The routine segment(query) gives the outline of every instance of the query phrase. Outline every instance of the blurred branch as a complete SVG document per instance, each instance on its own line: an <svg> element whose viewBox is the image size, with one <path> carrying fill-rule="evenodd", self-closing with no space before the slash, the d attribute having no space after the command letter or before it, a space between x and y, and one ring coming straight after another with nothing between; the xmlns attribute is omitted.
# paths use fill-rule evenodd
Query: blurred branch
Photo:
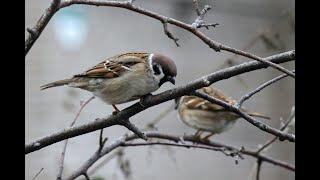
<svg viewBox="0 0 320 180"><path fill-rule="evenodd" d="M53 0L51 5L49 9L45 13L46 17L43 21L41 17L39 21L38 20L39 27L37 28L39 33L37 34L36 38L32 38L34 36L29 35L29 37L26 41L25 56L33 44L47 24L50 19L57 10L76 4L81 4L99 6L106 6L122 8L145 15L158 20L164 23L165 32L169 38L173 39L177 44L177 39L173 37L171 33L166 29L166 23L172 24L183 29L187 30L195 35L199 38L211 48L218 52L223 50L259 61L287 74L294 78L295 74L284 68L270 61L266 61L265 58L260 57L250 53L242 51L214 41L198 30L196 26L188 24L182 22L156 13L142 8L137 6L133 5L132 1L107 1L85 0L65 0L61 2L61 4L59 0ZM211 7L207 4L200 13L199 17L195 21L203 19L206 13ZM31 39L32 43L28 43L30 40Z"/></svg>
<svg viewBox="0 0 320 180"><path fill-rule="evenodd" d="M178 48L180 45L178 43L178 41L179 39L175 37L174 36L168 29L168 23L166 19L164 22L163 20L163 26L165 34L169 37L168 38L172 39Z"/></svg>
<svg viewBox="0 0 320 180"><path fill-rule="evenodd" d="M57 180L61 180L64 166L64 161L66 149L67 149L68 140L67 138L64 142L64 146L62 151L59 163L60 165L59 164L59 169L57 177ZM91 97L86 101L85 102L80 104L80 106L81 106L74 119L70 125L69 127L72 127L75 123L79 116L81 112L88 103L96 97L93 96Z"/></svg>
<svg viewBox="0 0 320 180"><path fill-rule="evenodd" d="M38 171L32 179L33 180L35 180L40 174L44 169L45 168L41 168L39 172Z"/></svg>
<svg viewBox="0 0 320 180"><path fill-rule="evenodd" d="M259 92L263 89L276 82L288 76L287 74L283 74L264 83L252 91L248 93L241 97L237 104L236 103L235 107L240 108L244 102L254 95L255 94ZM295 70L291 71L294 72L295 72Z"/></svg>
<svg viewBox="0 0 320 180"><path fill-rule="evenodd" d="M295 111L294 107L293 107L289 116L287 120L283 126L281 127L280 128L281 131L285 131L288 127L291 122L295 116ZM266 143L259 148L256 152L259 153L266 149L268 147L279 138L276 135L275 137L266 142Z"/></svg>
<svg viewBox="0 0 320 180"><path fill-rule="evenodd" d="M25 154L35 151L60 141L77 136L98 130L104 128L116 125L122 125L126 123L127 119L144 110L148 108L159 104L188 94L196 90L210 85L218 81L226 79L244 73L260 69L266 68L269 66L263 63L252 61L253 62L248 62L235 66L223 69L193 81L183 86L182 86L168 90L156 95L148 96L143 101L143 105L139 102L132 105L117 113L116 115L112 115L101 119L97 119L93 122L88 123L80 126L62 130L58 132L48 136L41 138L30 143L25 145ZM290 51L268 57L264 59L275 63L282 63L294 60L295 58L295 51ZM262 129L277 136L281 136L281 137L290 141L294 142L295 140L294 136L289 135L282 133L277 130L270 129L268 126L257 124L251 120L252 118L244 114L242 114L247 120Z"/></svg>
<svg viewBox="0 0 320 180"><path fill-rule="evenodd" d="M156 124L157 124L168 114L172 111L173 111L174 107L174 104L172 104L169 106L161 112L150 122L146 124L146 129L154 129L156 128Z"/></svg>
<svg viewBox="0 0 320 180"><path fill-rule="evenodd" d="M221 152L227 156L236 157L244 155L253 157L261 160L295 172L295 167L292 165L285 162L268 157L267 156L255 153L255 151L247 150L244 148L239 148L224 144L216 142L210 141L205 141L200 139L193 136L185 136L181 137L172 135L155 132L145 132L146 136L149 138L163 139L173 142L171 143L164 143L158 142L154 143L150 142L140 143L127 143L138 138L136 134L129 135L125 135L119 138L107 146L102 149L100 153L94 153L80 168L73 172L70 176L65 179L68 180L74 179L86 173L91 166L103 156L120 147L135 146L141 146L162 145L179 147L192 148L197 148L210 150L217 151ZM192 144L186 144L186 142L194 143Z"/></svg>
<svg viewBox="0 0 320 180"><path fill-rule="evenodd" d="M88 174L91 175L93 174L99 169L105 165L109 162L114 158L120 156L118 155L123 154L123 149L119 149L118 151L114 153L109 156L96 166L90 170L89 170Z"/></svg>
<svg viewBox="0 0 320 180"><path fill-rule="evenodd" d="M269 140L259 147L255 152L257 154L261 154L262 151L266 151L268 147L271 147L272 143L274 143L278 138L276 135L275 137ZM291 112L287 120L281 128L280 126L280 130L282 131L286 131L291 123L295 116L295 107L293 106L291 110ZM256 169L256 180L259 180L260 173L262 161L259 157L252 169L252 174L255 169Z"/></svg>
<svg viewBox="0 0 320 180"><path fill-rule="evenodd" d="M257 167L256 180L259 180L260 178L260 174L262 162L261 159L258 158L257 163Z"/></svg>

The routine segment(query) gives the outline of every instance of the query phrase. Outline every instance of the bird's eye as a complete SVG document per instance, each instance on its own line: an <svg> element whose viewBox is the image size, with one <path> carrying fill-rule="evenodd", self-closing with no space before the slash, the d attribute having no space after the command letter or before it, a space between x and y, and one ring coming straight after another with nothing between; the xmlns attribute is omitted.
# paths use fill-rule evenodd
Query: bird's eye
<svg viewBox="0 0 320 180"><path fill-rule="evenodd" d="M154 64L156 65L153 65L154 74L156 75L160 75L161 73L161 69L160 71L161 67L159 64Z"/></svg>

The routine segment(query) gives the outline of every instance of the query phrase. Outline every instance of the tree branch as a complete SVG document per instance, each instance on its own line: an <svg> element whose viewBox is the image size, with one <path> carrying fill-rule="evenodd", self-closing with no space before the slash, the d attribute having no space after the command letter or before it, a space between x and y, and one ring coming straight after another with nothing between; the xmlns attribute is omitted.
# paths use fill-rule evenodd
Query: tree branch
<svg viewBox="0 0 320 180"><path fill-rule="evenodd" d="M134 104L127 108L126 108L115 115L112 115L101 119L97 119L93 122L88 123L80 126L62 130L58 132L48 136L41 138L30 143L25 145L25 154L35 151L52 144L63 140L98 130L104 128L116 125L119 125L119 121L122 119L127 119L140 112L148 108L156 105L188 94L196 90L210 85L218 81L225 79L244 73L268 67L268 65L259 62L251 61L253 62L248 62L235 66L223 69L193 81L193 82L187 84L161 93L157 95L152 96L146 99L143 107L139 102ZM290 51L265 58L275 63L282 63L294 60L295 58L295 51ZM290 136L283 136L290 141L294 141L294 137ZM277 133L273 135L280 135Z"/></svg>
<svg viewBox="0 0 320 180"><path fill-rule="evenodd" d="M242 105L244 102L245 101L247 100L255 94L259 92L263 89L276 82L288 76L287 74L283 74L264 83L252 91L241 97L237 104L234 106L237 107L239 109ZM295 72L295 70L291 71L294 72Z"/></svg>
<svg viewBox="0 0 320 180"><path fill-rule="evenodd" d="M33 180L35 180L41 173L44 169L45 168L41 168L39 171L39 173L38 171L32 179Z"/></svg>
<svg viewBox="0 0 320 180"><path fill-rule="evenodd" d="M62 152L60 158L59 165L59 169L57 177L57 180L61 180L64 166L64 161L66 149L67 149L68 140L67 138L64 142L64 144ZM84 108L89 102L95 98L93 95L92 97L91 97L86 101L82 104L79 106L81 106L75 117L69 127L72 127L75 123L79 117L80 115L80 114Z"/></svg>
<svg viewBox="0 0 320 180"><path fill-rule="evenodd" d="M27 30L29 33L29 34L26 41L25 42L25 56L26 56L30 49L38 38L54 14L59 10L60 0L52 0L52 1L50 5L45 11L36 24L33 28L27 28Z"/></svg>
<svg viewBox="0 0 320 180"><path fill-rule="evenodd" d="M295 167L292 165L285 162L268 157L264 155L258 154L255 151L247 150L243 148L239 148L212 141L204 141L200 139L193 136L185 136L181 137L172 135L155 132L145 132L146 136L149 138L153 138L162 139L174 142L175 143L156 142L134 143L126 143L138 138L136 134L122 136L101 150L101 153L95 153L78 169L68 177L67 176L66 180L71 180L76 178L87 172L90 167L103 156L120 147L133 146L143 146L160 145L164 145L180 147L191 148L197 148L210 150L222 152L224 154L228 156L235 157L243 155L250 156L261 160L295 172ZM195 143L192 145L186 144L186 142ZM181 141L183 138L183 142Z"/></svg>

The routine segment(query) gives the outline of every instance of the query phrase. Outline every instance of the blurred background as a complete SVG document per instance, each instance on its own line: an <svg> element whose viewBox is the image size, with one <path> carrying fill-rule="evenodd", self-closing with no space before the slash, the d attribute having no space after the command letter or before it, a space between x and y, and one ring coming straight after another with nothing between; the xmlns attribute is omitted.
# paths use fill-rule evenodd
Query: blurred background
<svg viewBox="0 0 320 180"><path fill-rule="evenodd" d="M40 91L40 86L49 82L65 78L83 71L107 57L129 51L162 52L174 59L178 67L177 86L182 85L222 68L250 60L242 57L235 57L229 52L215 52L195 36L170 24L168 29L179 39L179 48L164 34L162 24L154 19L124 9L79 5L74 5L56 13L26 57L25 68L25 134L25 141L29 142L43 136L51 134L69 126L80 107L80 103L91 97L90 92L64 87L56 88ZM206 4L215 6L205 17L206 23L219 23L220 25L214 28L200 30L212 39L232 47L245 50L263 57L290 50L295 49L295 33L294 0L228 0L200 1L200 9ZM204 150L156 146L152 147L129 147L124 150L122 157L113 158L90 177L118 180L128 179L137 180L146 180L179 179L188 180L199 179L203 180L216 179L253 179L249 176L256 159L246 157L236 165L234 159L217 152ZM247 101L245 106L253 110L264 113L272 117L272 121L265 122L277 128L280 126L280 118L287 118L294 103L295 86L293 78L286 78L264 90ZM45 169L36 179L56 179L63 142L60 142L25 156L25 179L32 179L41 168ZM224 133L212 137L214 140L239 147L243 146L249 149L255 149L273 136L266 134L242 119L237 122L235 127ZM99 131L69 139L65 158L64 177L68 176L92 155L98 147ZM279 75L279 71L268 69L248 73L215 83L214 85L236 99L266 81ZM144 8L187 23L192 23L196 16L191 0L137 0L133 3ZM157 125L158 131L177 135L190 134L196 132L178 120L176 111L170 111ZM85 107L75 125L90 122L97 118L109 115L112 111L112 107L103 103L98 99L94 99ZM295 164L295 150L294 143L278 141L265 153L269 156ZM25 28L33 26L49 4L50 0L27 0L26 5ZM130 119L133 123L142 128L173 104L173 100L148 109ZM293 172L263 162L260 179L271 180L280 179L284 180L296 178ZM123 127L116 126L105 129L104 134L110 142L128 131ZM164 91L173 87L170 83L166 83L156 93ZM282 65L289 69L294 69L294 61ZM133 103L118 106L121 110Z"/></svg>

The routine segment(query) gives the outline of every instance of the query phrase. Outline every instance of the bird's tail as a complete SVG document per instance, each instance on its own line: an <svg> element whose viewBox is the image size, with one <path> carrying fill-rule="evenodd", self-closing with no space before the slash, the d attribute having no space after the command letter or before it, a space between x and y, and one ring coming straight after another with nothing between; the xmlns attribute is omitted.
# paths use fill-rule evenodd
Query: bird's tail
<svg viewBox="0 0 320 180"><path fill-rule="evenodd" d="M270 120L271 118L267 116L260 113L254 112L247 112L248 115L261 118L265 119Z"/></svg>
<svg viewBox="0 0 320 180"><path fill-rule="evenodd" d="M42 90L49 88L60 86L66 85L70 83L71 81L72 83L72 79L63 79L65 80L61 80L50 83L42 86L39 88Z"/></svg>

